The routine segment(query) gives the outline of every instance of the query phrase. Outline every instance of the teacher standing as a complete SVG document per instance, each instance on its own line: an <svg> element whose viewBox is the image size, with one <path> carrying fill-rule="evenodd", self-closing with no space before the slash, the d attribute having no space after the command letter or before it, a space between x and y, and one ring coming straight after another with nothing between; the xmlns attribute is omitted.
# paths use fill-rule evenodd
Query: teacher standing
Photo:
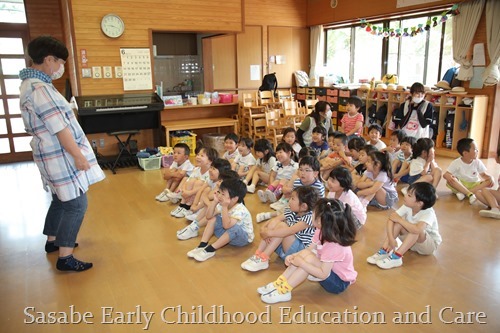
<svg viewBox="0 0 500 333"><path fill-rule="evenodd" d="M92 267L92 263L80 261L73 256L73 250L77 246L76 239L87 208L87 192L90 185L100 181L105 177L97 162L93 151L69 104L53 85L52 81L61 78L64 72L64 66L68 57L68 50L62 42L50 36L42 36L36 38L29 43L27 50L32 62L31 67L21 70L19 76L22 81L20 89L20 106L26 132L32 135L31 146L34 160L40 172L44 189L52 193L52 201L46 216L43 232L48 238L45 247L46 253L59 252L56 268L61 271L83 271Z"/></svg>

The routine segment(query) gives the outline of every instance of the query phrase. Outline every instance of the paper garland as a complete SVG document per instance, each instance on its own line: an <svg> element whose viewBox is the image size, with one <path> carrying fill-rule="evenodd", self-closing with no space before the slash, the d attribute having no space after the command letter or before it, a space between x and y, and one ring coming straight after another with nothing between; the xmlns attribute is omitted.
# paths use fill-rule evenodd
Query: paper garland
<svg viewBox="0 0 500 333"><path fill-rule="evenodd" d="M385 28L382 26L377 26L370 23L363 19L360 20L360 27L366 30L366 32L379 36L384 37L392 37L396 38L405 37L413 37L425 31L429 31L431 27L436 27L438 24L446 22L449 16L455 16L459 14L458 5L454 4L449 11L442 12L440 18L434 17L427 19L426 24L419 24L416 26L405 28Z"/></svg>

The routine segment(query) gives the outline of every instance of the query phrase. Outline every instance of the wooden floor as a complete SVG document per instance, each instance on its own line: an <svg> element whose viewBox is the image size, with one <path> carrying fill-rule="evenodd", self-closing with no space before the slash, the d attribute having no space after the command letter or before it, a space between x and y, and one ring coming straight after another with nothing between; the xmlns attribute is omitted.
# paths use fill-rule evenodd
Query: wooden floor
<svg viewBox="0 0 500 333"><path fill-rule="evenodd" d="M150 332L288 332L377 332L500 332L500 221L478 216L479 207L470 207L469 202L459 202L441 182L438 190L439 198L436 207L443 242L435 255L425 257L410 253L405 256L403 267L385 271L366 263L366 258L378 248L383 238L387 211L369 211L367 224L359 233L357 242L353 247L356 268L359 274L357 282L341 295L329 295L316 283L307 281L294 290L292 302L267 306L259 300L256 288L275 279L284 269L283 263L273 255L268 271L250 273L242 270L239 265L253 253L259 240L258 229L255 243L245 248L228 247L218 251L215 257L202 264L186 258L186 253L198 244L199 239L178 242L174 232L186 224L185 220L169 217L173 204L156 202L154 198L162 188L161 174L159 170L145 172L134 168L119 169L115 176L106 170L107 179L93 186L89 193L89 209L78 239L81 246L75 251L77 258L94 262L94 268L84 273L60 273L53 268L58 254L46 255L43 248L46 239L41 232L50 197L42 190L37 169L32 162L0 166L0 323L2 332L140 332L147 328ZM253 214L268 210L254 194L244 199ZM50 320L49 311L65 312L56 316L63 324L36 323ZM486 165L496 177L499 169L490 158ZM137 310L153 314L148 326L144 317L136 315ZM199 309L209 313L213 305L217 310L217 315L199 316ZM440 158L439 163L445 169L451 160ZM86 323L71 311L81 314L87 312ZM254 323L256 315L267 324ZM313 324L318 317L327 323ZM344 323L333 327L331 321ZM181 311L186 312L178 319L177 314ZM222 317L218 311L227 312Z"/></svg>

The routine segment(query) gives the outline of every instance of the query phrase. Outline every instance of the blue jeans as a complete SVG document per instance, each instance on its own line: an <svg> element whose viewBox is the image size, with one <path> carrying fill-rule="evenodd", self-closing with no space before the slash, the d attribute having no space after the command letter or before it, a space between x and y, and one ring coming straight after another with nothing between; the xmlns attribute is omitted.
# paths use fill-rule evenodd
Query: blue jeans
<svg viewBox="0 0 500 333"><path fill-rule="evenodd" d="M296 237L294 241L290 246L289 248L285 253L282 243L278 246L274 252L283 260L289 255L296 253L304 249L305 249L305 247L303 243L297 238Z"/></svg>
<svg viewBox="0 0 500 333"><path fill-rule="evenodd" d="M329 277L324 280L319 282L319 283L327 292L331 293L338 294L346 290L347 288L350 284L350 282L343 281L339 276L332 271Z"/></svg>
<svg viewBox="0 0 500 333"><path fill-rule="evenodd" d="M241 247L249 244L248 235L243 229L240 225L236 224L228 229L224 229L222 222L222 218L220 214L216 216L216 222L214 228L214 235L219 239L223 234L227 232L229 236L230 240L229 244L234 246Z"/></svg>
<svg viewBox="0 0 500 333"><path fill-rule="evenodd" d="M69 201L63 202L54 194L52 196L52 201L46 216L43 234L50 236L56 236L55 245L61 247L75 247L76 238L83 220L88 204L86 193L82 193L79 197Z"/></svg>

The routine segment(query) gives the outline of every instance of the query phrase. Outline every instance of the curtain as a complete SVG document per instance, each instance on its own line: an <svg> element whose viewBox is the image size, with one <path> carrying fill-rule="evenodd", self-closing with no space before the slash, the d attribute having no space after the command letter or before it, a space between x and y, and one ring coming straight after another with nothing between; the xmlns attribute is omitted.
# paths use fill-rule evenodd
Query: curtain
<svg viewBox="0 0 500 333"><path fill-rule="evenodd" d="M452 21L453 23L453 32L452 36L453 46L453 59L462 66L460 66L457 78L462 81L469 81L473 75L473 69L471 61L467 59L467 54L476 31L484 6L485 0L474 0L459 5L460 14L454 17Z"/></svg>
<svg viewBox="0 0 500 333"><path fill-rule="evenodd" d="M321 72L323 66L324 40L323 25L318 25L310 28L311 33L310 34L310 49L311 65L309 78L313 80L317 80L317 78Z"/></svg>
<svg viewBox="0 0 500 333"><path fill-rule="evenodd" d="M500 60L500 1L496 0L487 0L486 5L486 26L487 48L490 59L490 64L486 68L482 78L485 85L495 85L499 82L500 74L499 70Z"/></svg>

